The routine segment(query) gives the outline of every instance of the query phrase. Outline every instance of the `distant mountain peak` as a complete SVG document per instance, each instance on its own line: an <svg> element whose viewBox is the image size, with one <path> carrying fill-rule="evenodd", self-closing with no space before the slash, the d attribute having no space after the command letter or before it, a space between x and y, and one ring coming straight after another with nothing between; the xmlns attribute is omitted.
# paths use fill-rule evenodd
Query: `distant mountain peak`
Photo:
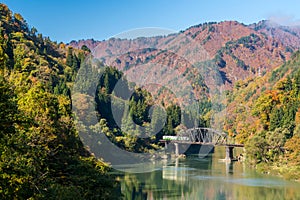
<svg viewBox="0 0 300 200"><path fill-rule="evenodd" d="M227 88L232 88L236 80L238 80L256 76L269 71L281 65L290 58L293 51L300 49L300 28L294 27L281 26L270 20L263 20L253 24L246 25L237 21L231 21L211 22L195 25L177 33L162 37L147 37L132 39L112 39L105 41L85 40L73 41L69 44L76 48L81 48L82 45L86 45L91 49L97 48L97 52L99 52L104 60L105 64L117 67L119 69L125 69L129 66L134 66L138 67L140 63L153 57L155 61L159 61L162 55L155 51L151 52L142 50L152 47L163 50L173 48L180 55L185 55L186 52L190 53L190 61L192 64L203 61L200 55L193 54L193 51L187 51L188 47L181 37L186 37L186 41L189 41L192 47L201 46L209 57L218 66L225 84ZM170 68L176 68L176 60L168 63ZM127 56L126 52L131 55Z"/></svg>

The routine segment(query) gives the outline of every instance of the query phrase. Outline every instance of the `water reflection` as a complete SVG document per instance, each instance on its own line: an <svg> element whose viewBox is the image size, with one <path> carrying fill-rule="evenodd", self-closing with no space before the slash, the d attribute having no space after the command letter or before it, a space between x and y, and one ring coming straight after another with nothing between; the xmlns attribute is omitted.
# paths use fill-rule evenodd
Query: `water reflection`
<svg viewBox="0 0 300 200"><path fill-rule="evenodd" d="M225 162L226 170L226 174L233 174L233 162Z"/></svg>
<svg viewBox="0 0 300 200"><path fill-rule="evenodd" d="M174 166L170 165L171 166L163 166L162 171L162 179L170 180L174 180L178 181L183 182L187 180L188 180L188 176L190 173L190 172L188 173L189 170L196 170L196 169L183 166L184 167L180 167L179 164L179 159L177 159L175 160L175 164Z"/></svg>
<svg viewBox="0 0 300 200"><path fill-rule="evenodd" d="M247 199L251 200L264 199L300 199L300 185L297 183L286 181L282 179L259 174L249 169L241 162L227 163L221 162L218 160L224 157L224 149L220 147L215 149L215 153L204 159L194 158L188 158L184 160L177 159L170 163L167 162L158 164L156 166L164 165L160 168L153 168L153 172L142 173L138 174L126 173L121 177L121 186L124 199L146 199L150 200L155 199L213 199L223 200L230 199Z"/></svg>

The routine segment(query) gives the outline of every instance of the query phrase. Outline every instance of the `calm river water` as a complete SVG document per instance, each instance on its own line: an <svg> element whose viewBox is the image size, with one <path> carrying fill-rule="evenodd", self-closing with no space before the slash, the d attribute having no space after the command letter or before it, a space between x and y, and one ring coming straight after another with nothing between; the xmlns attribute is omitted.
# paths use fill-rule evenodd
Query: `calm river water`
<svg viewBox="0 0 300 200"><path fill-rule="evenodd" d="M278 200L292 199L290 200L300 199L300 183L293 182L284 180L280 178L258 173L248 168L244 163L236 162L230 164L219 161L225 156L225 147L216 147L214 153L204 159L193 157L171 161L171 162L148 164L145 166L127 168L133 171L139 171L141 167L152 169L150 172L142 173L134 173L126 172L120 176L121 185L121 189L125 199L136 200L168 199L197 200L205 199L228 200L233 200L237 199L248 200Z"/></svg>

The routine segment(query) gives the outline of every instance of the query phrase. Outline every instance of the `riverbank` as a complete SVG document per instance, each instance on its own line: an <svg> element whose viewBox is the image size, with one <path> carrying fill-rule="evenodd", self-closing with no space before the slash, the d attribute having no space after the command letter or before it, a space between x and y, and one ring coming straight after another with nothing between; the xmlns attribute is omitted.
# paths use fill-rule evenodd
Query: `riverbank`
<svg viewBox="0 0 300 200"><path fill-rule="evenodd" d="M300 166L292 166L287 164L283 165L281 165L277 163L261 163L256 166L257 171L261 173L273 175L281 177L287 180L295 181L300 182Z"/></svg>

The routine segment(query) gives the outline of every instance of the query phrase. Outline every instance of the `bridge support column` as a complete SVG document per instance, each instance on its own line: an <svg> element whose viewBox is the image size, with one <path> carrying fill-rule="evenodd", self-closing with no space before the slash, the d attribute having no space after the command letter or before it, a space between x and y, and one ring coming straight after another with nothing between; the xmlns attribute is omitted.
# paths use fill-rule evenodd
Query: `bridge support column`
<svg viewBox="0 0 300 200"><path fill-rule="evenodd" d="M233 156L233 151L234 147L230 146L226 146L226 155L225 160L230 161L232 161L234 157Z"/></svg>
<svg viewBox="0 0 300 200"><path fill-rule="evenodd" d="M169 149L168 148L168 143L169 142L165 141L165 150Z"/></svg>
<svg viewBox="0 0 300 200"><path fill-rule="evenodd" d="M175 149L175 155L176 157L179 156L179 147L178 143L174 143Z"/></svg>

